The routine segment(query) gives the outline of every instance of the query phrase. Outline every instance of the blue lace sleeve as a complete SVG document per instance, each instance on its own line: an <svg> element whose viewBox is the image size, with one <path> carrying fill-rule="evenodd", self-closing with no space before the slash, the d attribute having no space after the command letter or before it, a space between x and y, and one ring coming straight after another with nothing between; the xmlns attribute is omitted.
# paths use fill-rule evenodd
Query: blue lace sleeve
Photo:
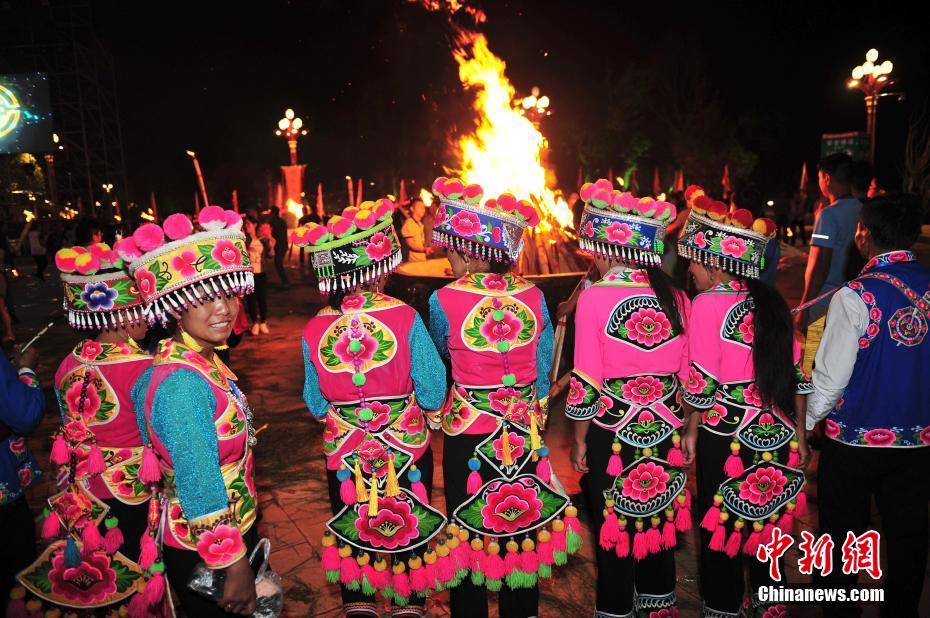
<svg viewBox="0 0 930 618"><path fill-rule="evenodd" d="M554 340L554 332L547 307L543 298L541 309L543 316L543 329L537 347L537 377L536 382L537 398L542 399L548 396L551 385L549 375L552 367Z"/></svg>
<svg viewBox="0 0 930 618"><path fill-rule="evenodd" d="M429 300L429 333L438 352L443 358L449 358L449 354L447 344L450 326L446 315L438 298L438 292L433 292Z"/></svg>
<svg viewBox="0 0 930 618"><path fill-rule="evenodd" d="M303 390L303 398L307 406L314 418L321 419L325 417L330 404L323 395L320 389L318 376L316 368L310 358L309 347L304 339L301 340L305 371L305 378Z"/></svg>
<svg viewBox="0 0 930 618"><path fill-rule="evenodd" d="M150 418L153 430L170 455L174 469L176 490L184 513L188 520L193 520L228 508L228 498L220 467L218 441L213 419L216 402L212 389L203 377L189 369L178 369L165 378L154 393Z"/></svg>
<svg viewBox="0 0 930 618"><path fill-rule="evenodd" d="M409 337L409 341L411 352L411 375L414 385L417 402L422 409L432 411L439 409L444 401L446 382L446 372L445 367L427 330L425 325L417 313Z"/></svg>

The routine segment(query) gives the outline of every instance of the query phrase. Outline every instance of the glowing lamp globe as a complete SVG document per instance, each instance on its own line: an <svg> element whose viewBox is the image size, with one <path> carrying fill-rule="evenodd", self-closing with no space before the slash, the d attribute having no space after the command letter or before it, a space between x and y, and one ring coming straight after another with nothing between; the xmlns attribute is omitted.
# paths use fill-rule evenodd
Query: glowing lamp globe
<svg viewBox="0 0 930 618"><path fill-rule="evenodd" d="M285 117L289 120L293 119L295 115L295 113L292 109L288 108L285 112Z"/></svg>
<svg viewBox="0 0 930 618"><path fill-rule="evenodd" d="M283 119L279 120L278 125L279 129L283 131L287 129L289 125L289 121L285 118L281 118Z"/></svg>
<svg viewBox="0 0 930 618"><path fill-rule="evenodd" d="M886 60L881 64L882 72L885 74L889 74L892 72L893 68L893 64L890 60Z"/></svg>
<svg viewBox="0 0 930 618"><path fill-rule="evenodd" d="M879 54L877 49L873 48L866 53L866 58L870 63L874 63L878 58Z"/></svg>
<svg viewBox="0 0 930 618"><path fill-rule="evenodd" d="M863 76L863 70L862 66L856 66L852 71L852 77L854 80L858 80L862 78Z"/></svg>

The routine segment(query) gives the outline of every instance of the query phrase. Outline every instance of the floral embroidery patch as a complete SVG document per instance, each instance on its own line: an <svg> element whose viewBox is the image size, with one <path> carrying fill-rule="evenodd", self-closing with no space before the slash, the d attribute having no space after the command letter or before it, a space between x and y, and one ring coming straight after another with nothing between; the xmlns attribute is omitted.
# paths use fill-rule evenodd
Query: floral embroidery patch
<svg viewBox="0 0 930 618"><path fill-rule="evenodd" d="M656 350L678 336L656 297L652 296L631 296L618 303L612 310L605 327L605 333L609 337L642 350Z"/></svg>
<svg viewBox="0 0 930 618"><path fill-rule="evenodd" d="M378 501L378 511L372 514L368 512L369 504L365 502L346 506L334 517L327 522L327 526L337 538L354 547L370 552L393 553L410 551L428 542L444 529L446 519L441 512L427 504L422 503L405 489L401 487L400 495L392 497L380 497Z"/></svg>
<svg viewBox="0 0 930 618"><path fill-rule="evenodd" d="M720 487L718 493L723 496L725 507L738 517L746 520L757 521L767 518L777 512L800 493L806 478L802 472L774 462L763 462L748 468L738 477L725 481Z"/></svg>
<svg viewBox="0 0 930 618"><path fill-rule="evenodd" d="M750 410L744 418L743 425L738 432L737 437L741 443L756 451L771 451L782 447L795 437L794 427L789 423L776 411L771 411Z"/></svg>
<svg viewBox="0 0 930 618"><path fill-rule="evenodd" d="M488 436L484 441L480 443L476 451L483 461L489 465L501 475L507 478L511 478L521 472L531 460L532 452L528 433L513 425L508 425L508 440L512 465L504 465L503 446L503 426L499 426L496 431Z"/></svg>
<svg viewBox="0 0 930 618"><path fill-rule="evenodd" d="M723 321L721 329L721 338L727 341L733 342L751 349L754 339L754 303L751 297L732 306L727 313Z"/></svg>
<svg viewBox="0 0 930 618"><path fill-rule="evenodd" d="M705 409L711 407L715 402L715 395L719 383L717 379L697 363L691 362L689 366L689 376L684 388L683 397L684 401L698 409Z"/></svg>
<svg viewBox="0 0 930 618"><path fill-rule="evenodd" d="M632 518L647 517L665 510L681 492L687 481L686 474L663 460L653 457L643 457L628 465L615 480L610 492L613 496L615 510L619 515Z"/></svg>
<svg viewBox="0 0 930 618"><path fill-rule="evenodd" d="M567 395L565 413L570 418L577 420L584 420L594 417L600 409L599 388L595 385L583 374L577 371L573 371L569 379L569 390Z"/></svg>
<svg viewBox="0 0 930 618"><path fill-rule="evenodd" d="M364 373L389 363L397 352L397 337L388 326L368 313L360 313L340 317L324 332L321 338L322 344L318 353L321 366L331 373ZM359 320L361 330L360 349L357 355L350 351L350 320ZM357 357L359 365L358 371L353 362Z"/></svg>
<svg viewBox="0 0 930 618"><path fill-rule="evenodd" d="M548 487L536 477L531 475L523 475L510 480L498 479L485 484L478 493L457 508L453 514L454 519L476 534L498 537L522 534L543 526L560 514L568 504L568 498Z"/></svg>
<svg viewBox="0 0 930 618"><path fill-rule="evenodd" d="M534 341L538 330L536 319L531 309L525 303L514 297L503 297L495 298L484 296L468 313L462 325L461 336L464 343L469 349L480 352L490 350L497 351L499 342L507 342L512 349L530 344ZM502 313L502 319L498 320L493 317L497 309L494 305L495 300L500 303L499 309Z"/></svg>

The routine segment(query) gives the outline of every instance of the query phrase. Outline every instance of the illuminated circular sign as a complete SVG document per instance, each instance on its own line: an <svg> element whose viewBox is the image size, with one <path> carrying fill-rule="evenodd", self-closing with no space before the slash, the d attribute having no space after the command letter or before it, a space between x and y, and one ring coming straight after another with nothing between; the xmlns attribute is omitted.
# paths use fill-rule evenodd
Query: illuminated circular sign
<svg viewBox="0 0 930 618"><path fill-rule="evenodd" d="M19 102L13 92L0 83L0 138L4 137L12 131L17 125L21 117L21 110Z"/></svg>

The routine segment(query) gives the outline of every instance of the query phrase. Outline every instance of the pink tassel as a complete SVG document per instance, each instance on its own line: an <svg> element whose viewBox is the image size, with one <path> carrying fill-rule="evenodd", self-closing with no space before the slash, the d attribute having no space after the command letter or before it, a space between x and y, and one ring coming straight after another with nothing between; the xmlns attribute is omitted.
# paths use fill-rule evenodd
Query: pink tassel
<svg viewBox="0 0 930 618"><path fill-rule="evenodd" d="M386 569L379 571L373 568L372 571L369 575L369 581L376 590L381 591L388 587L391 580L391 574L390 570Z"/></svg>
<svg viewBox="0 0 930 618"><path fill-rule="evenodd" d="M773 534L774 524L767 522L764 526L761 533L760 544L766 544L770 542L772 538Z"/></svg>
<svg viewBox="0 0 930 618"><path fill-rule="evenodd" d="M539 568L539 561L537 553L535 550L530 550L521 552L521 568L524 573L536 573Z"/></svg>
<svg viewBox="0 0 930 618"><path fill-rule="evenodd" d="M690 530L692 527L692 518L690 509L684 506L680 506L676 514L675 525L676 529L680 532L684 532Z"/></svg>
<svg viewBox="0 0 930 618"><path fill-rule="evenodd" d="M429 504L429 498L425 486L421 481L411 483L411 489L419 501L425 504Z"/></svg>
<svg viewBox="0 0 930 618"><path fill-rule="evenodd" d="M629 535L623 527L619 532L615 550L616 555L621 558L629 557L630 547Z"/></svg>
<svg viewBox="0 0 930 618"><path fill-rule="evenodd" d="M157 571L153 576L145 585L144 596L147 605L154 606L160 604L166 591L165 579L163 573Z"/></svg>
<svg viewBox="0 0 930 618"><path fill-rule="evenodd" d="M552 530L552 540L554 551L561 552L565 552L567 548L566 537L566 530L564 527L561 531Z"/></svg>
<svg viewBox="0 0 930 618"><path fill-rule="evenodd" d="M633 545L633 555L636 560L641 560L647 557L649 553L646 532L638 531L634 534Z"/></svg>
<svg viewBox="0 0 930 618"><path fill-rule="evenodd" d="M409 577L406 571L405 572L392 574L391 581L391 587L396 595L400 597L406 598L410 596L412 591Z"/></svg>
<svg viewBox="0 0 930 618"><path fill-rule="evenodd" d="M730 535L725 546L725 552L729 557L733 558L739 553L741 541L741 534L739 530L734 529L734 530Z"/></svg>
<svg viewBox="0 0 930 618"><path fill-rule="evenodd" d="M105 462L101 450L94 444L91 448L87 460L87 469L90 474L102 474L106 469Z"/></svg>
<svg viewBox="0 0 930 618"><path fill-rule="evenodd" d="M565 527L566 531L571 531L577 534L581 535L581 526L580 521L576 515L566 515L564 518Z"/></svg>
<svg viewBox="0 0 930 618"><path fill-rule="evenodd" d="M507 552L503 560L504 568L504 574L508 575L519 569L520 563L520 559L518 550L513 552Z"/></svg>
<svg viewBox="0 0 930 618"><path fill-rule="evenodd" d="M90 552L94 552L100 549L103 543L103 539L96 525L89 521L84 527L81 534L81 538L85 551Z"/></svg>
<svg viewBox="0 0 930 618"><path fill-rule="evenodd" d="M357 500L356 488L351 475L340 483L340 498L345 505L354 505Z"/></svg>
<svg viewBox="0 0 930 618"><path fill-rule="evenodd" d="M108 555L112 555L116 553L122 545L124 541L123 535L119 527L108 528L103 540L103 546L105 551Z"/></svg>
<svg viewBox="0 0 930 618"><path fill-rule="evenodd" d="M711 550L723 552L725 549L726 533L725 526L719 525L713 532L710 540L709 547Z"/></svg>
<svg viewBox="0 0 930 618"><path fill-rule="evenodd" d="M6 618L28 618L28 613L26 612L24 599L17 599L15 600L10 600L7 606L6 613Z"/></svg>
<svg viewBox="0 0 930 618"><path fill-rule="evenodd" d="M476 495L482 486L482 481L480 473L474 470L468 474L466 489L468 495Z"/></svg>
<svg viewBox="0 0 930 618"><path fill-rule="evenodd" d="M684 465L683 454L681 449L679 445L675 445L672 449L670 449L667 455L667 460L670 465L676 467L681 467Z"/></svg>
<svg viewBox="0 0 930 618"><path fill-rule="evenodd" d="M139 565L144 569L149 569L158 557L158 549L154 538L147 530L142 536L140 542L140 548Z"/></svg>
<svg viewBox="0 0 930 618"><path fill-rule="evenodd" d="M797 449L791 449L787 461L787 466L793 468L798 468L800 463L800 457Z"/></svg>
<svg viewBox="0 0 930 618"><path fill-rule="evenodd" d="M69 449L67 443L63 437L60 435L55 438L51 451L51 461L58 466L62 466L68 463L70 456Z"/></svg>
<svg viewBox="0 0 930 618"><path fill-rule="evenodd" d="M504 561L499 554L485 554L484 561L484 571L486 578L496 580L504 579L505 574L505 568Z"/></svg>
<svg viewBox="0 0 930 618"><path fill-rule="evenodd" d="M653 526L646 531L646 537L647 549L650 554L661 552L662 540L662 534L657 526Z"/></svg>
<svg viewBox="0 0 930 618"><path fill-rule="evenodd" d="M130 601L128 605L128 610L131 618L148 618L149 614L149 609L143 594L135 594Z"/></svg>
<svg viewBox="0 0 930 618"><path fill-rule="evenodd" d="M372 577L374 573L374 567L369 563L360 567L360 581L363 579L367 580L370 585L374 586L372 582Z"/></svg>
<svg viewBox="0 0 930 618"><path fill-rule="evenodd" d="M753 531L749 536L743 547L743 553L747 555L754 556L756 555L756 551L760 544L762 533L760 532Z"/></svg>
<svg viewBox="0 0 930 618"><path fill-rule="evenodd" d="M551 540L547 542L537 542L537 550L538 559L541 564L549 565L551 566L554 562L554 549Z"/></svg>
<svg viewBox="0 0 930 618"><path fill-rule="evenodd" d="M601 526L599 532L599 545L605 550L609 550L615 547L619 535L618 520L617 516L614 510L610 508L607 516Z"/></svg>
<svg viewBox="0 0 930 618"><path fill-rule="evenodd" d="M541 457L536 468L536 474L544 483L549 484L551 483L551 466L548 457Z"/></svg>
<svg viewBox="0 0 930 618"><path fill-rule="evenodd" d="M61 531L61 522L56 512L50 512L43 522L41 535L43 539L50 540L58 537Z"/></svg>
<svg viewBox="0 0 930 618"><path fill-rule="evenodd" d="M429 589L429 583L426 571L423 567L418 567L420 568L410 569L410 574L409 574L411 590L417 594L424 593Z"/></svg>
<svg viewBox="0 0 930 618"><path fill-rule="evenodd" d="M778 521L776 525L785 533L790 535L793 529L794 523L794 516L790 511L782 515Z"/></svg>
<svg viewBox="0 0 930 618"><path fill-rule="evenodd" d="M436 566L437 578L440 583L444 586L455 579L457 569L450 554L449 556L441 557L437 560Z"/></svg>
<svg viewBox="0 0 930 618"><path fill-rule="evenodd" d="M731 455L727 459L724 465L724 471L727 476L734 479L744 473L744 466L741 458L737 452L731 452Z"/></svg>
<svg viewBox="0 0 930 618"><path fill-rule="evenodd" d="M346 585L359 580L361 573L360 568L354 556L341 557L340 566L340 580L342 584Z"/></svg>
<svg viewBox="0 0 930 618"><path fill-rule="evenodd" d="M158 483L161 479L161 473L158 458L151 446L146 445L143 449L142 461L138 473L139 480L147 484Z"/></svg>
<svg viewBox="0 0 930 618"><path fill-rule="evenodd" d="M675 547L677 543L676 526L673 520L666 520L663 526L662 535L662 547L665 549L670 549Z"/></svg>
<svg viewBox="0 0 930 618"><path fill-rule="evenodd" d="M681 508L690 509L692 500L692 497L689 490L685 489L684 491L685 499L684 503L680 505Z"/></svg>
<svg viewBox="0 0 930 618"><path fill-rule="evenodd" d="M807 513L807 497L805 492L802 487L802 489L795 498L796 502L796 506L794 512L795 518L803 518Z"/></svg>
<svg viewBox="0 0 930 618"><path fill-rule="evenodd" d="M438 562L430 564L425 562L422 568L425 578L428 583L428 588L438 588L442 583L438 573Z"/></svg>
<svg viewBox="0 0 930 618"><path fill-rule="evenodd" d="M719 524L720 509L717 505L710 507L702 520L701 524L701 528L711 532L713 532L717 529Z"/></svg>
<svg viewBox="0 0 930 618"><path fill-rule="evenodd" d="M614 477L618 476L622 473L623 467L621 458L619 453L613 453L609 458L607 467L606 471L609 476Z"/></svg>

